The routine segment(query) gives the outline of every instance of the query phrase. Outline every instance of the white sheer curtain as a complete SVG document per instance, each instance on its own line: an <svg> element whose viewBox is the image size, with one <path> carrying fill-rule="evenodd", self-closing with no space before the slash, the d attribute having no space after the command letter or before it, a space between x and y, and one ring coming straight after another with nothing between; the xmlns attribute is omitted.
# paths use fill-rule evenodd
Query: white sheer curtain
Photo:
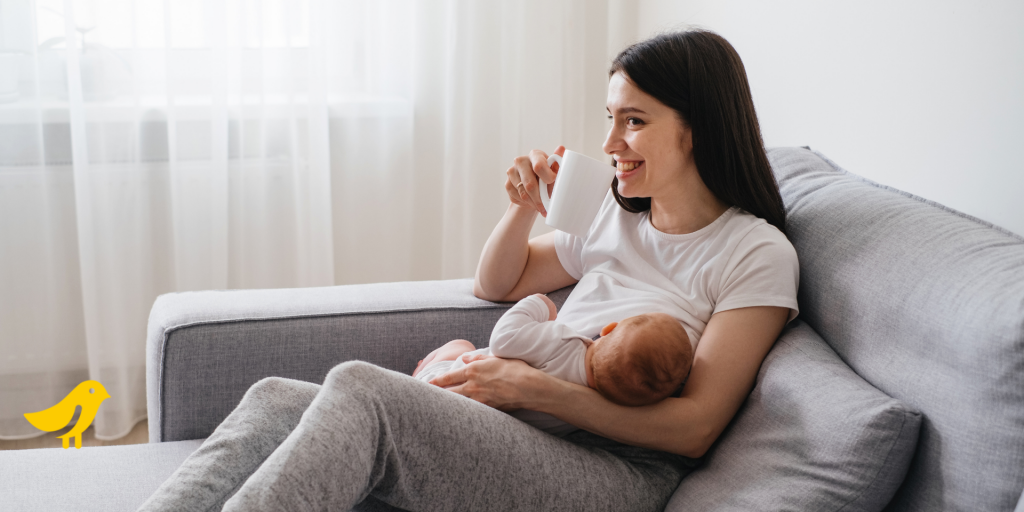
<svg viewBox="0 0 1024 512"><path fill-rule="evenodd" d="M633 2L572 0L519 2L284 0L0 0L0 299L0 438L13 439L40 435L21 415L53 405L80 381L91 378L102 382L111 394L94 422L99 439L119 438L145 417L145 330L149 307L160 293L207 289L289 287L471 276L484 241L505 210L504 172L515 155L561 144L598 157L605 129L604 96L609 56L631 38Z"/></svg>

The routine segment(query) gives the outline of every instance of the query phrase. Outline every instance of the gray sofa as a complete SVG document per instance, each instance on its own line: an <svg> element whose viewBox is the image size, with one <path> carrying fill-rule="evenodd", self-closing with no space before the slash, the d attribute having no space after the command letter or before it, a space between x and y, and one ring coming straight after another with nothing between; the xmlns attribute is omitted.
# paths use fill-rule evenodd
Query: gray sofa
<svg viewBox="0 0 1024 512"><path fill-rule="evenodd" d="M777 148L769 152L788 210L788 233L801 259L800 317L789 326L760 369L756 389L700 467L685 480L668 505L669 510L1024 510L1024 239L934 203L861 179L807 148ZM356 358L408 373L422 355L449 339L463 338L486 344L491 326L508 306L475 299L469 279L279 290L216 291L168 294L155 301L149 323L147 362L150 444L118 447L0 452L0 510L134 510L208 436L254 382L269 375L319 382L338 363ZM390 510L370 499L361 510ZM561 304L570 289L551 294Z"/></svg>

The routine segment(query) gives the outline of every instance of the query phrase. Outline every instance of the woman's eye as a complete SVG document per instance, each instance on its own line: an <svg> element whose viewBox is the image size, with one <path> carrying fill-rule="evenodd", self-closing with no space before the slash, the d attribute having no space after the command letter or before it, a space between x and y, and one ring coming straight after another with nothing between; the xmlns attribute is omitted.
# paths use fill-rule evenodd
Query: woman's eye
<svg viewBox="0 0 1024 512"><path fill-rule="evenodd" d="M644 124L643 120L633 117L627 117L625 120L625 124L630 127ZM614 123L614 118L612 115L608 115L607 118Z"/></svg>

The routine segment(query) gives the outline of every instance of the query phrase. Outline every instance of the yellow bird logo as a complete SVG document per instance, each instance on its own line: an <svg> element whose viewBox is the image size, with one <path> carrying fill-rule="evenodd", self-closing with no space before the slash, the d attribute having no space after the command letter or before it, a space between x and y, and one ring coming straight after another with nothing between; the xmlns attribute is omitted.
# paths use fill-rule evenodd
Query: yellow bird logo
<svg viewBox="0 0 1024 512"><path fill-rule="evenodd" d="M75 427L64 435L58 436L63 442L63 448L69 448L69 440L74 436L76 449L81 448L81 435L90 425L94 419L101 403L110 396L102 384L93 380L88 380L81 383L57 404L47 409L32 413L24 414L25 418L34 426L41 430L51 432L60 430L70 423L77 406L83 407Z"/></svg>

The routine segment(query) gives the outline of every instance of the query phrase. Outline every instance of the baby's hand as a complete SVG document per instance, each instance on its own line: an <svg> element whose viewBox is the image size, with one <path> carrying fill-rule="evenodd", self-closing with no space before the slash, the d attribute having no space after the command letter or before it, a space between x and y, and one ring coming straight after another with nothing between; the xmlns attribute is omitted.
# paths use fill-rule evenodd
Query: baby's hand
<svg viewBox="0 0 1024 512"><path fill-rule="evenodd" d="M546 304L548 308L549 312L549 316L548 321L554 321L557 317L557 309L555 305L552 300L545 295L539 293L535 295L541 298Z"/></svg>

